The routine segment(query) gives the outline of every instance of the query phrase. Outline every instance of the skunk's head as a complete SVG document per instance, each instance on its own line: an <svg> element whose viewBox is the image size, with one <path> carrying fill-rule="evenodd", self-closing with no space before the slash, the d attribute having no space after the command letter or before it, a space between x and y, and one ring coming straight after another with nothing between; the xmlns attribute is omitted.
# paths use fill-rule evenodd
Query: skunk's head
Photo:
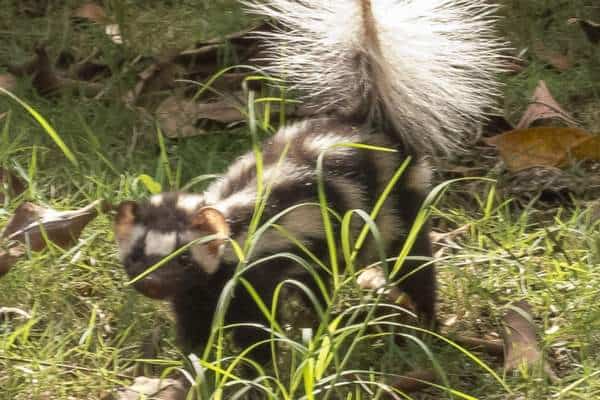
<svg viewBox="0 0 600 400"><path fill-rule="evenodd" d="M203 197L199 195L180 193L163 193L142 201L125 201L118 206L114 228L121 262L130 278L135 278L183 247L195 241L186 249L162 264L159 268L134 284L135 288L146 296L157 299L163 299L172 297L191 285L197 285L209 280L210 276L218 269L222 251L229 233L229 227L223 215L215 208L206 206ZM215 239L203 243L202 237L215 235Z"/></svg>

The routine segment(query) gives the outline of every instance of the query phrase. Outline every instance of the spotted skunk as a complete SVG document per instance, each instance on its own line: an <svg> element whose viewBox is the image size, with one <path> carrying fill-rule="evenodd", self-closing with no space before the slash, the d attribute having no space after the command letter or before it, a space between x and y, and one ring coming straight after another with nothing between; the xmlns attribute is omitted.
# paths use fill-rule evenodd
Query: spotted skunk
<svg viewBox="0 0 600 400"><path fill-rule="evenodd" d="M297 205L276 222L282 229L268 229L250 253L250 261L285 252L306 256L291 236L322 260L329 260L321 212L318 206L317 159L324 152L322 173L328 206L340 214L357 209L370 211L399 166L410 155L413 159L381 208L377 222L389 258L398 253L426 195L430 172L421 155L460 147L462 130L482 117L484 110L491 105L498 88L493 77L501 67L503 44L494 37L492 12L496 9L483 0L270 0L243 2L250 12L274 18L278 22L274 29L261 35L265 42L269 71L287 80L317 116L284 127L262 144L262 184L270 189L261 222ZM129 276L133 278L178 248L202 236L217 235L210 243L196 244L135 284L136 289L149 297L171 301L177 318L178 337L185 350L197 349L206 342L217 303L238 262L228 238L244 243L257 200L257 160L253 152L243 155L201 194L164 193L143 201L121 203L114 226L121 260ZM296 279L319 293L312 276L290 258L275 257L243 273L268 305L277 284L286 279ZM435 320L436 283L433 265L416 271L422 262L410 261L403 266L402 273L413 273L400 284L426 322ZM227 323L266 323L246 289L238 285L227 313ZM233 338L243 347L267 338L263 329L236 328ZM414 256L432 257L427 229L422 229L410 253ZM380 259L371 242L366 244L357 264L364 265ZM341 144L358 143L394 148L396 152L369 151ZM252 355L262 362L268 357L268 346L262 346Z"/></svg>

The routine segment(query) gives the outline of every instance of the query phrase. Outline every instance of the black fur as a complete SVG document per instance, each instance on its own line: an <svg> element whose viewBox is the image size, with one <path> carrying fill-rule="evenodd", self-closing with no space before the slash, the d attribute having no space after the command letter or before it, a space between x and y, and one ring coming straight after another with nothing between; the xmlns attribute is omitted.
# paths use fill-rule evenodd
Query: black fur
<svg viewBox="0 0 600 400"><path fill-rule="evenodd" d="M185 351L198 351L205 343L211 331L215 309L223 288L232 277L235 266L232 262L222 261L215 273L208 274L192 261L189 253L174 259L139 283L137 289L151 297L167 299L172 303L176 316L179 341ZM349 210L358 200L346 193L340 181L361 193L360 204L369 212L383 189L381 181L387 182L395 170L407 157L400 148L396 154L354 149L351 154L334 152L324 158L324 183L329 206L341 214ZM397 255L426 195L411 180L411 168L418 168L412 166L403 174L387 201L399 217L399 225L387 243L387 256ZM319 291L312 277L296 264L284 258L279 258L245 272L243 277L251 283L269 307L273 292L278 283L287 278L302 281L318 295ZM156 231L173 231L182 232L190 229L190 214L176 208L178 194L164 194L161 205L155 206L149 203L138 203L134 223ZM262 217L263 222L283 210L300 203L318 201L316 178L312 175L286 179L274 186ZM286 159L312 170L316 169L316 157L303 144L312 140L318 135L330 132L343 136L349 136L359 131L355 126L328 119L319 119L306 124L303 132L295 137L288 149ZM400 287L410 296L423 320L429 322L435 321L436 284L434 266L427 266L401 282ZM238 284L226 316L226 323L268 323L244 287ZM244 189L256 176L255 166L250 161L245 169L225 174L220 193L224 200ZM226 216L230 231L230 236L234 238L246 230L255 208L247 206L232 207ZM124 264L130 276L136 276L158 260L144 255L144 250L138 243L125 259ZM274 166L278 161L286 144L278 134L263 143L263 161L266 166ZM242 348L269 337L264 330L253 328L239 328L234 331L234 338ZM410 255L432 257L427 228L423 227ZM328 260L325 238L305 236L305 243L320 260ZM360 141L379 146L392 147L383 135L365 134ZM261 363L269 359L269 347L265 345L253 351L252 357ZM402 266L402 274L409 274L423 263L411 261ZM378 157L387 157L394 169L381 170ZM288 244L282 251L303 255L294 245ZM328 281L326 272L320 271L324 280ZM254 254L254 259L269 254ZM334 229L340 228L334 220Z"/></svg>

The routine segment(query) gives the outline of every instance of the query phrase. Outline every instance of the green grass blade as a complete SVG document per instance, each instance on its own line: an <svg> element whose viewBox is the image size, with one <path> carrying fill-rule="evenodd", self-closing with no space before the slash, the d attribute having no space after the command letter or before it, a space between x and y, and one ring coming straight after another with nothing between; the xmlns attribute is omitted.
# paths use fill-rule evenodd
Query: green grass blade
<svg viewBox="0 0 600 400"><path fill-rule="evenodd" d="M4 88L0 87L0 92L10 97L22 106L25 110L29 112L32 117L40 124L44 130L61 150L65 156L73 165L78 166L78 162L74 155L68 147L63 141L58 134L45 118L34 109L25 102L15 95Z"/></svg>

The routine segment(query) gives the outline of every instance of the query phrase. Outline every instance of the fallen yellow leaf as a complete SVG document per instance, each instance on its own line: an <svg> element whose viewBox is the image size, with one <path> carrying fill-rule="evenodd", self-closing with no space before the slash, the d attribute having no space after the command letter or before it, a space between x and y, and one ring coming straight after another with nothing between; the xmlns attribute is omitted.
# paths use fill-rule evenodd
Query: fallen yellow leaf
<svg viewBox="0 0 600 400"><path fill-rule="evenodd" d="M536 166L555 167L560 166L573 159L573 149L594 136L580 129L574 128L552 127L535 127L537 128L519 129L514 130L486 139L486 143L497 147L509 170L514 172Z"/></svg>

